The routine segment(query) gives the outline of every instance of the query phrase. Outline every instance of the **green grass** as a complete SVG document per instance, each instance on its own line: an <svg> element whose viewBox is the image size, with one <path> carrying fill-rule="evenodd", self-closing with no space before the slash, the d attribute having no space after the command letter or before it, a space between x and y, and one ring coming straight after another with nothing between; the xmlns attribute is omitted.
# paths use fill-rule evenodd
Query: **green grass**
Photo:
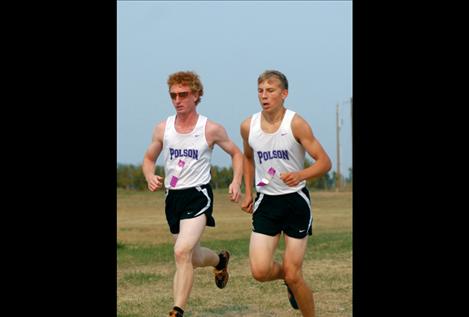
<svg viewBox="0 0 469 317"><path fill-rule="evenodd" d="M136 244L132 245L124 245L121 243L117 251L117 261L120 267L124 267L165 263L169 262L173 260L173 243L168 243L153 245ZM335 258L351 251L352 243L352 237L350 232L327 232L315 234L311 236L305 257L318 260L322 259ZM203 241L203 246L207 247L213 250L229 249L233 256L240 258L247 258L249 250L249 237L243 239ZM278 252L284 251L284 240L280 238Z"/></svg>
<svg viewBox="0 0 469 317"><path fill-rule="evenodd" d="M173 257L173 244L146 245L140 245L128 245L124 248L117 249L117 261L118 265L124 267L144 265L153 264L157 264L172 261Z"/></svg>
<svg viewBox="0 0 469 317"><path fill-rule="evenodd" d="M150 283L159 281L160 280L165 277L164 275L160 274L156 274L140 272L133 272L129 273L126 273L121 280L124 283L126 283L134 285L142 285L146 283Z"/></svg>
<svg viewBox="0 0 469 317"><path fill-rule="evenodd" d="M164 193L159 193L118 191L117 284L117 305L118 317L143 317L166 316L173 304L172 285L175 270L172 237L168 229L164 214ZM214 284L212 271L209 267L195 270L193 287L186 309L185 317L219 316L230 317L272 317L301 316L289 306L283 281L276 281L261 283L253 279L250 272L248 255L251 221L251 216L241 211L238 205L229 202L224 191L214 191L215 199L214 217L217 223L217 227L206 229L200 244L213 250L228 249L232 255L230 263L230 281L225 289L219 291ZM303 267L304 277L315 293L316 317L348 317L352 315L352 242L351 219L351 193L312 193L313 202L313 234L309 239ZM275 257L279 260L284 248L284 241L282 237Z"/></svg>

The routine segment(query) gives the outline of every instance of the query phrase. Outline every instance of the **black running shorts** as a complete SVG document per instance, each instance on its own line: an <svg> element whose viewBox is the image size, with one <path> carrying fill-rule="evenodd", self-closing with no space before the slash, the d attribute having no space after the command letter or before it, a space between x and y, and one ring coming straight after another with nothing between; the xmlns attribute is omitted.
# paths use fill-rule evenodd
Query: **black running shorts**
<svg viewBox="0 0 469 317"><path fill-rule="evenodd" d="M308 190L305 187L301 190L293 193L280 195L269 195L257 193L253 209L252 231L271 236L275 236L282 231L287 235L294 238L304 238L307 234L312 236L312 217L311 202Z"/></svg>
<svg viewBox="0 0 469 317"><path fill-rule="evenodd" d="M213 193L210 184L198 186L192 188L177 190L166 190L165 209L166 218L170 229L171 233L178 234L180 229L179 224L181 219L188 219L197 217L205 214L207 219L206 225L213 227L215 226L215 220L212 216L213 206Z"/></svg>

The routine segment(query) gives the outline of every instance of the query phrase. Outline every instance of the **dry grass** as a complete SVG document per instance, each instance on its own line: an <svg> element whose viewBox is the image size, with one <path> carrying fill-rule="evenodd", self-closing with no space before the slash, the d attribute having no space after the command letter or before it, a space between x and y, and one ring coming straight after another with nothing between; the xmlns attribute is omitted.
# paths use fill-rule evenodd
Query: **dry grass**
<svg viewBox="0 0 469 317"><path fill-rule="evenodd" d="M134 192L118 191L117 211L118 221L117 237L120 244L125 246L118 249L118 287L117 292L118 316L125 317L166 316L173 303L172 298L172 281L175 268L172 256L172 237L168 229L164 214L164 193ZM207 228L201 243L216 250L221 247L227 247L232 253L230 264L230 281L225 289L221 290L215 287L211 268L196 269L195 274L195 281L186 311L185 317L212 316L262 317L273 316L300 316L299 312L292 309L287 301L286 290L281 281L259 283L252 278L249 269L247 254L251 224L251 218L235 204L229 202L224 191L214 191L215 203L214 214L217 224L216 228ZM305 278L314 290L317 317L343 317L352 315L352 252L351 248L352 212L352 193L312 192L313 208L313 235L310 239L303 269ZM277 257L282 253L279 249Z"/></svg>

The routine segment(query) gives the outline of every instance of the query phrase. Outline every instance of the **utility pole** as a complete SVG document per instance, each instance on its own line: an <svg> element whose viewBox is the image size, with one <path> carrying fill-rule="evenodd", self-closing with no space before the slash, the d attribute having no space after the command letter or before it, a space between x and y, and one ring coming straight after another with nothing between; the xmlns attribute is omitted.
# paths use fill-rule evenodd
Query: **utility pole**
<svg viewBox="0 0 469 317"><path fill-rule="evenodd" d="M353 140L353 104L352 99L353 97L350 98L351 114L351 122L352 138Z"/></svg>
<svg viewBox="0 0 469 317"><path fill-rule="evenodd" d="M352 144L353 146L353 97L350 97L351 121L351 128ZM352 180L351 184L353 187L353 179L354 181L353 173L354 169L353 168L353 148L352 151L352 171L351 176L350 174Z"/></svg>
<svg viewBox="0 0 469 317"><path fill-rule="evenodd" d="M339 136L340 132L339 103L337 103L336 110L336 144L337 158L336 179L336 192L340 190L341 184L340 162L340 140Z"/></svg>

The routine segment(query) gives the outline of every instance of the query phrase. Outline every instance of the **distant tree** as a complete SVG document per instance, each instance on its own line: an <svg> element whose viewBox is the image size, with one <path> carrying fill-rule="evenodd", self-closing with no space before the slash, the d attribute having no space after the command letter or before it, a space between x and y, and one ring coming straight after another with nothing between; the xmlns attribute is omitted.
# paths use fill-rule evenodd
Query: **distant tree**
<svg viewBox="0 0 469 317"><path fill-rule="evenodd" d="M211 183L210 181L211 186L215 189L218 189L219 187L219 167L217 166L212 166L211 169Z"/></svg>
<svg viewBox="0 0 469 317"><path fill-rule="evenodd" d="M227 168L228 167L223 167L220 172L220 174L221 180L220 180L222 189L223 188L228 188L232 180L232 177L233 171L231 167Z"/></svg>
<svg viewBox="0 0 469 317"><path fill-rule="evenodd" d="M131 176L129 172L129 165L123 164L118 164L117 167L117 187L119 188L130 189L131 180Z"/></svg>
<svg viewBox="0 0 469 317"><path fill-rule="evenodd" d="M353 174L352 167L349 167L348 170L349 174L347 180L346 178L347 183L352 183L353 179Z"/></svg>
<svg viewBox="0 0 469 317"><path fill-rule="evenodd" d="M142 171L142 165L125 164L117 163L117 188L121 188L131 190L145 190L147 187L147 183ZM160 166L156 166L155 170L155 174L159 175L164 177L164 168Z"/></svg>
<svg viewBox="0 0 469 317"><path fill-rule="evenodd" d="M228 188L232 180L233 171L232 167L224 167L212 166L211 169L211 185L214 189L223 188Z"/></svg>
<svg viewBox="0 0 469 317"><path fill-rule="evenodd" d="M326 190L330 189L332 185L331 177L328 172L322 176L318 178L307 180L306 185L309 189L315 189ZM306 168L312 165L313 163L307 156L305 159L304 168Z"/></svg>
<svg viewBox="0 0 469 317"><path fill-rule="evenodd" d="M147 190L147 185L146 180L143 174L141 165L125 164L117 163L117 188L121 188L129 190ZM233 171L232 167L227 167L211 166L211 184L214 189L228 188L228 187L232 180ZM307 180L306 186L311 189L324 190L329 190L335 186L335 171L331 175L328 173L318 178L310 180ZM155 168L155 174L165 177L164 168L165 167L157 165ZM312 161L307 159L305 162L305 168L311 165ZM242 188L244 188L244 184L242 184Z"/></svg>
<svg viewBox="0 0 469 317"><path fill-rule="evenodd" d="M147 183L144 175L141 168L141 165L137 165L139 166L135 166L132 172L133 172L133 185L134 189L139 190L145 190L147 187Z"/></svg>
<svg viewBox="0 0 469 317"><path fill-rule="evenodd" d="M337 180L336 175L337 175L336 171L333 171L331 172L332 176L331 174L332 179L331 184L331 188L334 187L335 189L336 183L336 178Z"/></svg>

